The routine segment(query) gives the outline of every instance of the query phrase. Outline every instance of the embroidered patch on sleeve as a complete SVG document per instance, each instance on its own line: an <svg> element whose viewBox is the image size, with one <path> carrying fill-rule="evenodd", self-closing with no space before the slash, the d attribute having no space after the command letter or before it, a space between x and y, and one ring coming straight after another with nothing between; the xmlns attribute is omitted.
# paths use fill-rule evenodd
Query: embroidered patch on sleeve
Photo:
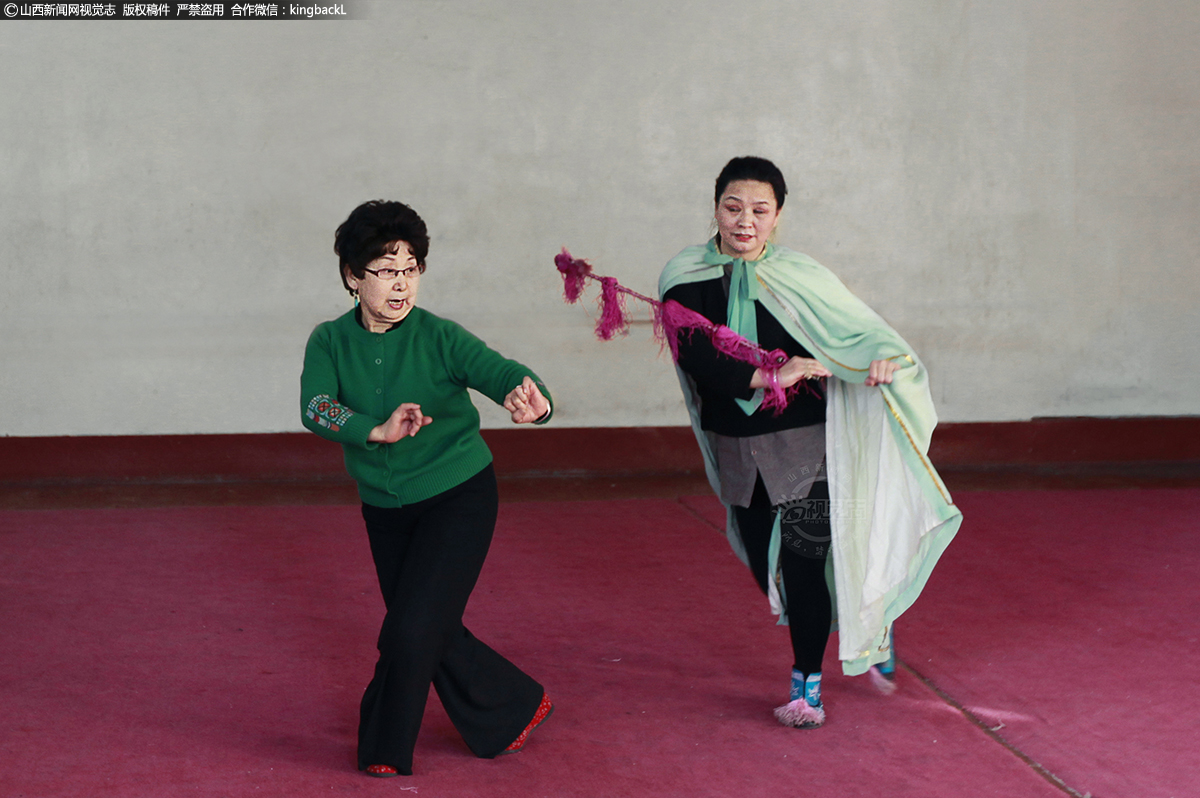
<svg viewBox="0 0 1200 798"><path fill-rule="evenodd" d="M306 411L306 416L332 431L339 431L344 424L353 416L353 411L333 401L329 395L317 395L311 400Z"/></svg>

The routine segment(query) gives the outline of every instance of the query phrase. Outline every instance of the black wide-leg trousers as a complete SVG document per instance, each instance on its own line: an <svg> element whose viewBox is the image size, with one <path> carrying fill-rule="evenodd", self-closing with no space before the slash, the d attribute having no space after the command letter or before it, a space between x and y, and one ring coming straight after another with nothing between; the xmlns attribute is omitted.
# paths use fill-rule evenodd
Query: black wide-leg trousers
<svg viewBox="0 0 1200 798"><path fill-rule="evenodd" d="M823 481L814 483L807 498L796 503L795 507L776 508L772 505L760 475L756 483L750 507L733 507L752 572L762 591L767 592L769 543L776 513L785 512L779 562L787 603L789 630L794 658L794 667L806 675L820 672L832 622L832 602L825 576L826 563L829 551L829 501L828 484Z"/></svg>
<svg viewBox="0 0 1200 798"><path fill-rule="evenodd" d="M541 685L475 637L462 625L462 617L488 552L498 512L497 484L491 465L458 486L425 500L398 508L383 508L364 504L362 511L387 612L378 639L379 660L361 703L358 754L359 770L374 764L390 765L405 775L411 774L413 751L432 682L449 717L473 753L484 758L497 755L516 739L533 717L544 691Z"/></svg>

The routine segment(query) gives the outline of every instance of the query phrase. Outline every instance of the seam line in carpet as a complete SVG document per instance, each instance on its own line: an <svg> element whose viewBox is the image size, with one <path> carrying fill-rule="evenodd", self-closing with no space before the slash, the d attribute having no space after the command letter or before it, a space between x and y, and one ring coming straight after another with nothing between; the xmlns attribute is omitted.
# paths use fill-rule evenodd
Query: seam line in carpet
<svg viewBox="0 0 1200 798"><path fill-rule="evenodd" d="M990 725L972 712L948 693L936 685L928 678L906 662L898 659L897 663L920 681L946 703L958 711L985 734L1012 754L1055 787L1074 798L1096 798L1089 792L1080 792L1070 786L1062 779L1033 759L1027 754L1009 742Z"/></svg>
<svg viewBox="0 0 1200 798"><path fill-rule="evenodd" d="M719 532L724 533L725 530L713 523L696 510L682 501L682 497L677 497L674 501L686 510L691 515L702 523Z"/></svg>

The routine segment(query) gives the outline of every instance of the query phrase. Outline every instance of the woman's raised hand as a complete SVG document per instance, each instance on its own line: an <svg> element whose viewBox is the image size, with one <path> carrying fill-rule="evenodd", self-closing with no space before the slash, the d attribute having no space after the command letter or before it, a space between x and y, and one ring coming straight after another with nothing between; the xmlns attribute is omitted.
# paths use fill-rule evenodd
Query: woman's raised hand
<svg viewBox="0 0 1200 798"><path fill-rule="evenodd" d="M779 384L783 388L788 388L804 379L808 379L832 376L831 372L815 359L793 356L784 365L779 368L778 375ZM767 387L767 381L761 368L755 371L750 384L750 388L755 389Z"/></svg>
<svg viewBox="0 0 1200 798"><path fill-rule="evenodd" d="M868 386L873 386L881 384L890 384L893 380L893 373L901 368L900 364L892 360L873 360L870 365L868 376L863 383Z"/></svg>
<svg viewBox="0 0 1200 798"><path fill-rule="evenodd" d="M550 409L550 405L530 376L525 376L521 384L513 389L506 397L503 403L504 408L510 412L513 423L530 423L541 419Z"/></svg>
<svg viewBox="0 0 1200 798"><path fill-rule="evenodd" d="M415 436L422 427L433 422L432 418L422 414L419 403L401 403L384 423L373 428L368 437L368 441L384 443L394 443L407 436Z"/></svg>

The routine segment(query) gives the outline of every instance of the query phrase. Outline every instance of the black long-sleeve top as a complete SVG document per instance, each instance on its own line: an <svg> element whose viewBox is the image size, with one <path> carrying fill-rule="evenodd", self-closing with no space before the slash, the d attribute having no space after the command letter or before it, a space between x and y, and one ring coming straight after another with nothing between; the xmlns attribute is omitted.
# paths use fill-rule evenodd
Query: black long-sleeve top
<svg viewBox="0 0 1200 798"><path fill-rule="evenodd" d="M687 330L680 334L678 362L681 368L695 380L700 397L700 417L702 429L730 437L747 437L825 422L825 398L818 382L809 381L811 391L802 386L779 416L761 407L749 416L736 404L735 399L749 400L755 391L749 387L756 367L734 359L718 351L706 335L697 330L689 335ZM721 277L710 280L676 285L664 294L664 300L673 300L703 315L715 324L727 324L727 289ZM755 302L758 344L766 350L782 349L789 356L812 357L759 302Z"/></svg>

